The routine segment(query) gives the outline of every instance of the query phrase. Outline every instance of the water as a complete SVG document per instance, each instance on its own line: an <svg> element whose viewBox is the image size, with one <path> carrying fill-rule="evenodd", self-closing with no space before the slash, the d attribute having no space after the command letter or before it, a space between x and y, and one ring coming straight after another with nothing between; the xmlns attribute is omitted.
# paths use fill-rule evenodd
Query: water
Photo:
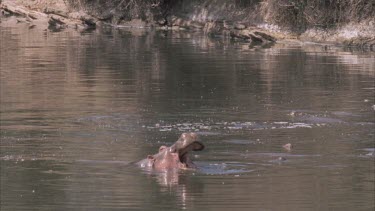
<svg viewBox="0 0 375 211"><path fill-rule="evenodd" d="M374 80L375 54L370 52L353 52L329 46L280 44L267 48L254 49L243 43L233 43L220 38L209 38L199 33L104 29L91 32L67 31L51 32L9 19L1 22L1 81L0 85L1 155L1 210L202 210L374 210L374 123ZM207 148L192 155L199 169L195 171L148 172L138 168L132 163L155 153L161 145L172 145L183 131L197 131ZM281 146L289 142L294 147L289 152Z"/></svg>

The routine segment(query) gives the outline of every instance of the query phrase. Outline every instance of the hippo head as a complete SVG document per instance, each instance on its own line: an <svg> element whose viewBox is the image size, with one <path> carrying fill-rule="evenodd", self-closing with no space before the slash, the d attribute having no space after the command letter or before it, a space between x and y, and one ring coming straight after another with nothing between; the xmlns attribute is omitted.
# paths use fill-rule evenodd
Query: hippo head
<svg viewBox="0 0 375 211"><path fill-rule="evenodd" d="M197 134L193 133L183 133L177 141L173 145L169 147L161 146L158 153L154 155L150 155L145 159L139 162L141 167L147 167L158 170L167 169L181 169L194 168L196 167L190 159L188 153L191 151L200 151L204 149L204 145L199 141Z"/></svg>

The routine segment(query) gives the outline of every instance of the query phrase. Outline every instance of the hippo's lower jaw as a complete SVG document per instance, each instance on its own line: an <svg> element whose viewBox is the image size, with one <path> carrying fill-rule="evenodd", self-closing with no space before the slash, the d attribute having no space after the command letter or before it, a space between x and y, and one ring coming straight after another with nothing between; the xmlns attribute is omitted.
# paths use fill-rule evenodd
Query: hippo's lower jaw
<svg viewBox="0 0 375 211"><path fill-rule="evenodd" d="M188 155L188 153L185 153L185 154L179 157L180 161L182 164L183 165L183 169L196 169L197 167L192 161Z"/></svg>

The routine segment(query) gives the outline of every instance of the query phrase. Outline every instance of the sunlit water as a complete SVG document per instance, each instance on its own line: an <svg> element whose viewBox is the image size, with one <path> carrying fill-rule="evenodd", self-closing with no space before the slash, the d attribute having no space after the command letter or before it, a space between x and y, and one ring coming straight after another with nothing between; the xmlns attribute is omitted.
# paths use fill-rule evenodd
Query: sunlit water
<svg viewBox="0 0 375 211"><path fill-rule="evenodd" d="M266 48L251 48L245 43L233 43L222 38L209 38L198 33L153 31L149 30L103 29L91 32L69 31L54 32L10 20L1 22L1 66L0 102L1 138L1 210L177 210L181 209L196 210L374 210L374 124L374 79L375 55L370 52L353 52L328 46L279 44ZM184 131L196 131L207 148L192 155L199 169L194 171L147 172L135 166L134 162L156 152L161 145L172 145ZM281 146L289 142L294 147L289 152Z"/></svg>

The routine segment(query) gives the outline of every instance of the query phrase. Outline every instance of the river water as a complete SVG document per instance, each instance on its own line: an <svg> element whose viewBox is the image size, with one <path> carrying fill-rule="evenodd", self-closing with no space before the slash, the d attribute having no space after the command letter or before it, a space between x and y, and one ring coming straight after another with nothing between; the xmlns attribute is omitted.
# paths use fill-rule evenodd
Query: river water
<svg viewBox="0 0 375 211"><path fill-rule="evenodd" d="M374 210L374 175L375 101L374 97L375 57L374 52L364 52L330 46L283 43L259 48L217 37L208 37L199 33L104 28L90 32L70 30L54 32L10 19L1 23L0 31L1 73L0 93L1 147L0 161L1 167L1 210L207 210ZM192 157L199 169L174 172L147 172L135 166L134 162L156 152L160 146L173 144L184 130L197 132L206 147L204 151L192 153ZM294 147L289 151L281 147L289 142Z"/></svg>

